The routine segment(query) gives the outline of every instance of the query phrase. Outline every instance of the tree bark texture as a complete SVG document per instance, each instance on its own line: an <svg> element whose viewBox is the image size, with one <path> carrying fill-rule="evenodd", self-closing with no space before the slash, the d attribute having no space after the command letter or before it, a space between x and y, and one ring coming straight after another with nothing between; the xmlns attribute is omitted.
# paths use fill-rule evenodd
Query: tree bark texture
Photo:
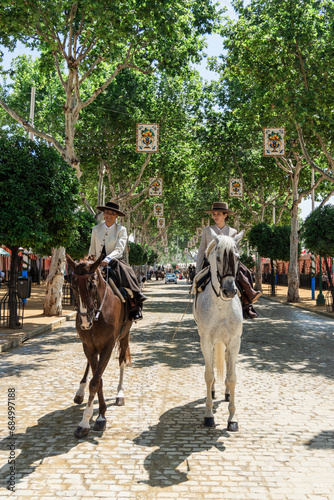
<svg viewBox="0 0 334 500"><path fill-rule="evenodd" d="M50 268L46 286L46 293L44 303L44 315L49 316L62 316L62 290L64 281L65 261L65 247L53 248Z"/></svg>
<svg viewBox="0 0 334 500"><path fill-rule="evenodd" d="M299 236L298 231L299 227L298 214L298 185L299 175L296 171L292 178L293 196L293 202L291 212L291 222L290 245L290 258L288 272L288 291L287 302L299 302L299 284L298 261L299 256L298 251Z"/></svg>

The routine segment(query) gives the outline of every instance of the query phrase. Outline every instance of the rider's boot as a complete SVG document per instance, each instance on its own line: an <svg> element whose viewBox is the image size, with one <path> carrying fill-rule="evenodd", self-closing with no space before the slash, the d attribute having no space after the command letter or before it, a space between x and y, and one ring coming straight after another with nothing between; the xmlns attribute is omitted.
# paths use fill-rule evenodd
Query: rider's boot
<svg viewBox="0 0 334 500"><path fill-rule="evenodd" d="M238 280L242 288L244 293L247 297L248 301L245 303L254 303L259 299L263 292L254 290L249 282L245 280L241 273L239 273Z"/></svg>

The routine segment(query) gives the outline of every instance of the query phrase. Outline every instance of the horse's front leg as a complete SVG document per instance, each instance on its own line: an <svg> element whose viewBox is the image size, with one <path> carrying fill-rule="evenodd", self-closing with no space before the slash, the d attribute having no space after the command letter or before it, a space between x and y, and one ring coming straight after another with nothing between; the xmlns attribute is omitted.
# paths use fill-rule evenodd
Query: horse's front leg
<svg viewBox="0 0 334 500"><path fill-rule="evenodd" d="M204 419L204 426L211 427L215 427L214 416L212 410L213 405L212 392L212 388L214 381L213 355L214 350L212 343L208 340L204 340L201 336L201 347L202 351L205 361L205 380L207 389L206 404L206 409Z"/></svg>
<svg viewBox="0 0 334 500"><path fill-rule="evenodd" d="M240 339L233 346L228 348L227 352L226 361L226 389L229 394L229 403L228 407L229 413L227 430L235 432L234 431L239 431L237 419L235 417L235 399L236 375L236 362L240 347Z"/></svg>
<svg viewBox="0 0 334 500"><path fill-rule="evenodd" d="M80 385L78 390L74 398L74 402L77 404L81 404L82 403L84 398L85 390L87 383L87 379L89 371L89 362L87 362L87 364L82 380L80 381Z"/></svg>
<svg viewBox="0 0 334 500"><path fill-rule="evenodd" d="M90 428L90 424L89 422L93 414L93 407L94 399L96 392L92 391L92 382L97 369L98 361L98 357L97 353L93 353L87 348L85 344L83 344L84 351L90 365L93 373L93 377L89 385L90 392L88 402L86 407L83 413L83 417L76 430L74 434L76 438L82 438L88 435Z"/></svg>

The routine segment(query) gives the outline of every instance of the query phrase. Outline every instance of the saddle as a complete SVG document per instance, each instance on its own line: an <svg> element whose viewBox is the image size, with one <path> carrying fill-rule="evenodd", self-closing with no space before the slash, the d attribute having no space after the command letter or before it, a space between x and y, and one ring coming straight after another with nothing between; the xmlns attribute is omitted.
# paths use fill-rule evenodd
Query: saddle
<svg viewBox="0 0 334 500"><path fill-rule="evenodd" d="M188 293L196 295L204 291L208 283L210 282L211 278L211 270L210 265L208 266L203 269L197 274L195 276L193 280L192 286L190 288L190 292Z"/></svg>
<svg viewBox="0 0 334 500"><path fill-rule="evenodd" d="M121 286L117 274L113 270L109 268L108 271L108 282L114 294L119 297L122 303L124 303L124 317L123 321L124 323L128 320L135 321L143 319L141 307L136 304L134 300L134 296L132 290L128 288ZM106 275L104 277L106 280Z"/></svg>

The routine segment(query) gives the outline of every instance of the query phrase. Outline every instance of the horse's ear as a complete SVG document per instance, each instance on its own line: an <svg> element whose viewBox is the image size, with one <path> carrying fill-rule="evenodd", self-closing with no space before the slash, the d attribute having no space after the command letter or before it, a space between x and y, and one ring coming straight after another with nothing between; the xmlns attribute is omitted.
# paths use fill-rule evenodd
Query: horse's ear
<svg viewBox="0 0 334 500"><path fill-rule="evenodd" d="M104 259L104 255L105 254L101 253L100 257L97 259L91 267L90 270L90 272L95 272L95 271L99 266L103 260Z"/></svg>
<svg viewBox="0 0 334 500"><path fill-rule="evenodd" d="M211 252L217 243L217 242L216 238L212 240L209 244L207 248L205 253L206 257L207 258L208 258Z"/></svg>
<svg viewBox="0 0 334 500"><path fill-rule="evenodd" d="M245 231L243 229L242 231L236 234L233 238L233 239L238 246L239 243L242 239L244 235Z"/></svg>
<svg viewBox="0 0 334 500"><path fill-rule="evenodd" d="M74 271L76 265L75 261L71 258L69 254L66 253L66 259L68 264L73 271Z"/></svg>

